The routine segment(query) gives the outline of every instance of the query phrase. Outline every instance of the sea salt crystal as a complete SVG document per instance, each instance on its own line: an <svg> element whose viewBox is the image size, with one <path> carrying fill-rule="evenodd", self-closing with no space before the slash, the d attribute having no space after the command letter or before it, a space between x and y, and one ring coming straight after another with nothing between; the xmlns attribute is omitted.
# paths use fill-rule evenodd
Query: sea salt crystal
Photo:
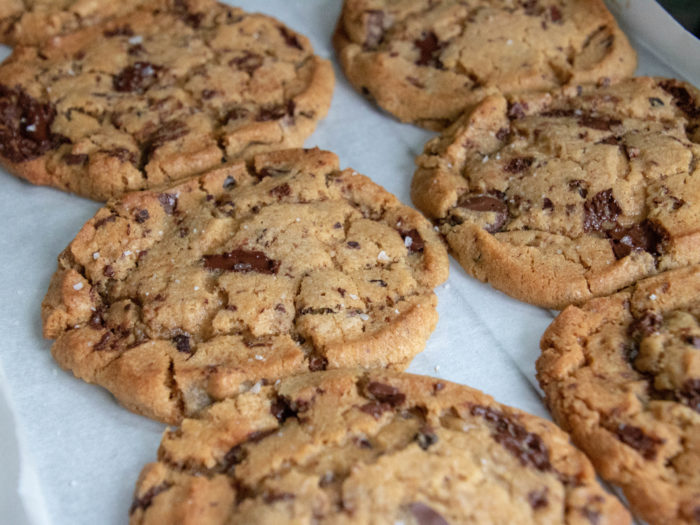
<svg viewBox="0 0 700 525"><path fill-rule="evenodd" d="M93 259L96 260L100 257L100 253L98 252L94 252L92 255Z"/></svg>
<svg viewBox="0 0 700 525"><path fill-rule="evenodd" d="M73 289L77 291L81 290L83 287L83 283L81 282L79 282L74 285L73 284Z"/></svg>
<svg viewBox="0 0 700 525"><path fill-rule="evenodd" d="M404 243L406 248L410 248L413 243L413 241L412 237L408 236L406 236L404 240Z"/></svg>
<svg viewBox="0 0 700 525"><path fill-rule="evenodd" d="M369 315L368 315L364 313L360 313L359 316L363 321L365 321L369 320Z"/></svg>
<svg viewBox="0 0 700 525"><path fill-rule="evenodd" d="M256 360L261 361L265 360L263 359L265 358L261 355L257 354L254 356Z"/></svg>
<svg viewBox="0 0 700 525"><path fill-rule="evenodd" d="M383 261L389 261L390 259L384 250L380 251L377 257L378 260Z"/></svg>
<svg viewBox="0 0 700 525"><path fill-rule="evenodd" d="M129 38L128 41L131 44L141 44L143 41L143 37L140 35L136 35Z"/></svg>

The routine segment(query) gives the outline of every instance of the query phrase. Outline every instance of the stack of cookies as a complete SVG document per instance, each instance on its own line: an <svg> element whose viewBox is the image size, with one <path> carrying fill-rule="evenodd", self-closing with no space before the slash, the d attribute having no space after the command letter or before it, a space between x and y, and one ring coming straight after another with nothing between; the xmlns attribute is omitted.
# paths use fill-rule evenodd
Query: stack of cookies
<svg viewBox="0 0 700 525"><path fill-rule="evenodd" d="M105 388L127 409L177 427L165 431L156 461L143 468L128 515L131 523L630 523L627 509L597 483L596 472L622 487L634 513L653 523L700 523L700 182L700 90L675 79L634 77L636 54L601 0L346 0L333 39L340 64L353 87L400 120L440 132L418 158L410 194L420 214L325 150L299 149L329 109L334 81L331 63L315 55L308 39L275 19L209 0L147 0L116 3L36 0L0 6L0 35L15 50L0 67L0 161L7 171L36 184L48 185L105 203L62 253L42 307L43 328L57 362L77 377ZM499 403L470 387L402 372L424 347L437 322L435 287L448 279L448 249L469 274L522 301L563 311L543 336L537 375L557 425Z"/></svg>

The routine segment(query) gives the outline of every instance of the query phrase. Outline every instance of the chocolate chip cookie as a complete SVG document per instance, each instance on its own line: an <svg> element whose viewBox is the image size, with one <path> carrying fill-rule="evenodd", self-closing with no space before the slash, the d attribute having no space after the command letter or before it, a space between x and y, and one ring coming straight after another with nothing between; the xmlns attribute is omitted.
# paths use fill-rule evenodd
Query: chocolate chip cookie
<svg viewBox="0 0 700 525"><path fill-rule="evenodd" d="M629 524L629 516L623 506L598 485L592 468L585 456L570 444L568 435L549 422L498 403L479 391L437 379L394 372L339 370L297 376L209 407L198 419L184 419L181 428L165 432L158 454L159 462L147 465L140 475L130 513L130 524L171 523L395 523L444 525L450 523L512 523Z"/></svg>
<svg viewBox="0 0 700 525"><path fill-rule="evenodd" d="M0 161L9 171L36 184L49 185L102 201L129 191L161 186L237 158L249 158L258 152L300 146L329 108L334 79L330 63L314 55L309 40L271 18L206 0L156 0L132 14L53 40L41 48L18 47L0 68Z"/></svg>
<svg viewBox="0 0 700 525"><path fill-rule="evenodd" d="M543 336L541 343L542 354L537 363L538 378L556 420L571 433L576 443L585 450L602 476L622 487L634 511L651 524L675 523L696 524L700 522L700 266L692 266L663 273L640 282L629 289L609 297L593 299L581 307L570 306L559 315Z"/></svg>
<svg viewBox="0 0 700 525"><path fill-rule="evenodd" d="M351 366L403 368L422 349L437 320L436 301L432 288L447 279L447 252L428 220L352 169L339 171L336 155L318 150L288 150L256 156L249 164L243 162L220 168L169 189L131 193L99 210L61 255L42 309L45 337L56 339L51 351L58 362L82 379L105 386L126 408L172 424L217 400L283 377L308 371Z"/></svg>
<svg viewBox="0 0 700 525"><path fill-rule="evenodd" d="M633 75L636 65L636 54L601 0L390 0L346 0L335 34L334 41L341 65L353 86L402 121L437 130L442 129L487 95L501 92L508 94L547 90L606 78L617 79Z"/></svg>
<svg viewBox="0 0 700 525"><path fill-rule="evenodd" d="M426 146L413 181L412 198L417 207L436 220L457 259L469 274L518 299L557 310L571 303L578 304L594 296L607 295L660 271L700 262L700 90L676 80L641 77L610 85L569 88L558 93L517 97L491 96Z"/></svg>
<svg viewBox="0 0 700 525"><path fill-rule="evenodd" d="M145 4L147 0L93 0L89 1L79 0L4 0L0 5L0 42L11 46L20 45L39 45L51 37L75 31L98 23L109 18L125 14Z"/></svg>

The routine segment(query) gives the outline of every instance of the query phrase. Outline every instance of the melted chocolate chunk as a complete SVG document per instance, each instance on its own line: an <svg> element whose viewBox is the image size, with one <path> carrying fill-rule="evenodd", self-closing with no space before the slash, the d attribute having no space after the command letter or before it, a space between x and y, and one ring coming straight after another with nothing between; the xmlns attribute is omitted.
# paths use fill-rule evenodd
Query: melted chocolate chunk
<svg viewBox="0 0 700 525"><path fill-rule="evenodd" d="M222 124L226 125L225 124L231 121L235 121L246 117L251 113L248 109L241 107L237 107L231 109L227 112L225 116L222 120Z"/></svg>
<svg viewBox="0 0 700 525"><path fill-rule="evenodd" d="M678 393L677 396L680 401L688 406L693 410L700 413L700 379L688 379L683 384L681 389Z"/></svg>
<svg viewBox="0 0 700 525"><path fill-rule="evenodd" d="M392 407L389 403L381 402L373 400L360 407L360 410L370 415L376 419L376 420L380 419L381 415L384 413L392 410Z"/></svg>
<svg viewBox="0 0 700 525"><path fill-rule="evenodd" d="M397 407L405 402L406 398L405 394L401 393L396 387L386 384L372 381L368 384L366 390L372 396L379 402L386 403L393 407Z"/></svg>
<svg viewBox="0 0 700 525"><path fill-rule="evenodd" d="M109 29L108 29L103 32L104 36L108 38L118 36L134 36L133 29L128 25L119 26Z"/></svg>
<svg viewBox="0 0 700 525"><path fill-rule="evenodd" d="M111 214L106 217L103 218L98 220L94 223L94 229L98 229L108 223L116 221L116 219L118 215L116 213L112 212Z"/></svg>
<svg viewBox="0 0 700 525"><path fill-rule="evenodd" d="M280 424L284 423L288 418L297 416L297 411L293 409L291 403L286 397L282 396L278 396L271 404L270 409L271 414L277 419Z"/></svg>
<svg viewBox="0 0 700 525"><path fill-rule="evenodd" d="M148 62L137 61L132 65L126 67L113 78L113 86L116 91L121 92L129 92L142 93L151 87L156 83L158 76L163 68Z"/></svg>
<svg viewBox="0 0 700 525"><path fill-rule="evenodd" d="M89 159L88 154L74 154L68 153L63 155L63 159L66 165L86 165Z"/></svg>
<svg viewBox="0 0 700 525"><path fill-rule="evenodd" d="M448 521L441 515L431 507L424 503L420 502L415 502L408 505L408 508L418 525L449 525Z"/></svg>
<svg viewBox="0 0 700 525"><path fill-rule="evenodd" d="M104 310L103 312L102 306L94 311L89 320L88 324L91 328L95 329L99 329L105 326L105 321L103 316Z"/></svg>
<svg viewBox="0 0 700 525"><path fill-rule="evenodd" d="M509 128L504 127L499 129L496 133L496 137L499 141L503 142L507 141L511 134L511 132L510 128Z"/></svg>
<svg viewBox="0 0 700 525"><path fill-rule="evenodd" d="M134 214L134 218L137 223L141 224L148 220L150 217L149 213L147 209L138 209Z"/></svg>
<svg viewBox="0 0 700 525"><path fill-rule="evenodd" d="M346 243L349 248L354 249L360 249L360 245L358 242L354 241L349 241Z"/></svg>
<svg viewBox="0 0 700 525"><path fill-rule="evenodd" d="M267 121L278 120L288 116L289 117L293 117L295 109L295 104L293 100L289 100L286 104L280 104L263 108L261 108L257 118L258 121Z"/></svg>
<svg viewBox="0 0 700 525"><path fill-rule="evenodd" d="M269 193L272 196L274 196L280 199L286 196L288 196L292 194L289 184L285 183L275 187L270 190Z"/></svg>
<svg viewBox="0 0 700 525"><path fill-rule="evenodd" d="M178 120L174 120L163 123L154 133L149 136L142 146L142 165L147 164L155 151L169 142L174 141L188 134L189 129L186 123Z"/></svg>
<svg viewBox="0 0 700 525"><path fill-rule="evenodd" d="M364 45L365 49L375 49L383 40L385 31L384 28L384 21L385 13L380 10L369 10L365 12L366 35Z"/></svg>
<svg viewBox="0 0 700 525"><path fill-rule="evenodd" d="M278 26L278 29L286 44L289 47L295 48L299 50L304 50L296 35L290 31L290 30L283 26Z"/></svg>
<svg viewBox="0 0 700 525"><path fill-rule="evenodd" d="M547 447L539 436L529 432L522 426L504 414L489 407L474 405L471 409L471 415L480 416L493 425L492 437L518 459L523 466L531 466L541 471L547 471L552 470Z"/></svg>
<svg viewBox="0 0 700 525"><path fill-rule="evenodd" d="M601 117L597 117L589 115L583 115L578 121L578 125L594 129L604 131L610 131L613 126L619 126L623 123L620 120Z"/></svg>
<svg viewBox="0 0 700 525"><path fill-rule="evenodd" d="M189 335L181 334L177 334L172 339L173 343L179 352L191 354L192 352L191 344Z"/></svg>
<svg viewBox="0 0 700 525"><path fill-rule="evenodd" d="M122 163L128 162L136 166L137 159L136 154L130 151L125 148L116 148L112 150L108 150L104 151L107 155L117 158Z"/></svg>
<svg viewBox="0 0 700 525"><path fill-rule="evenodd" d="M141 496L134 499L130 508L129 514L133 514L137 509L145 510L150 507L154 498L159 494L169 489L172 485L168 482L164 482L160 484L152 487Z"/></svg>
<svg viewBox="0 0 700 525"><path fill-rule="evenodd" d="M407 231L400 230L399 232L409 253L422 253L425 247L425 243L419 233L416 229L412 229Z"/></svg>
<svg viewBox="0 0 700 525"><path fill-rule="evenodd" d="M27 94L23 89L18 87L13 89L0 85L0 155L15 163L23 162L34 159L59 146L64 143L70 142L66 137L52 132L51 127L56 115L55 107L49 103L42 103Z"/></svg>
<svg viewBox="0 0 700 525"><path fill-rule="evenodd" d="M562 20L562 14L558 7L554 6L550 6L549 10L550 18L553 23L563 23Z"/></svg>
<svg viewBox="0 0 700 525"><path fill-rule="evenodd" d="M508 218L508 206L501 200L495 196L481 194L481 195L463 195L458 202L458 206L470 210L478 212L492 212L496 214L494 222L486 226L485 230L490 233L495 233L501 230Z"/></svg>
<svg viewBox="0 0 700 525"><path fill-rule="evenodd" d="M575 116L574 110L570 109L551 109L543 112L539 114L543 117L562 118L567 117L571 117Z"/></svg>
<svg viewBox="0 0 700 525"><path fill-rule="evenodd" d="M422 34L421 38L414 40L413 45L418 48L420 52L420 56L418 60L415 61L416 65L433 67L439 69L445 69L439 57L442 50L446 45L446 43L440 43L437 36L433 31Z"/></svg>
<svg viewBox="0 0 700 525"><path fill-rule="evenodd" d="M504 167L504 171L511 173L520 173L528 169L533 163L535 159L532 157L517 157L510 160Z"/></svg>
<svg viewBox="0 0 700 525"><path fill-rule="evenodd" d="M244 273L251 272L255 272L268 275L277 274L280 265L279 261L269 259L263 252L255 250L250 251L243 249L236 249L230 252L222 254L204 255L204 266L209 270L219 270L239 272Z"/></svg>
<svg viewBox="0 0 700 525"><path fill-rule="evenodd" d="M658 331L662 324L663 318L659 313L651 311L646 311L643 316L634 320L630 325L628 329L628 334L637 340L642 337L646 337Z"/></svg>
<svg viewBox="0 0 700 525"><path fill-rule="evenodd" d="M616 259L620 259L628 255L634 251L645 251L657 256L661 255L663 243L668 239L668 233L659 225L649 220L644 221L627 228L623 228L617 225L607 231L611 244Z"/></svg>
<svg viewBox="0 0 700 525"><path fill-rule="evenodd" d="M661 88L672 96L677 107L691 119L700 118L700 106L698 106L695 100L685 87L678 85L672 80L667 80L658 84Z"/></svg>
<svg viewBox="0 0 700 525"><path fill-rule="evenodd" d="M319 371L326 370L328 365L328 360L326 357L318 355L312 355L309 360L309 370L313 372L314 371Z"/></svg>
<svg viewBox="0 0 700 525"><path fill-rule="evenodd" d="M242 444L237 444L230 449L225 455L221 463L221 469L223 472L232 473L236 465L237 465L244 461L248 454L246 450L242 446Z"/></svg>
<svg viewBox="0 0 700 525"><path fill-rule="evenodd" d="M261 55L245 50L242 55L242 56L231 59L228 63L229 65L234 66L238 69L246 72L251 75L263 64L263 58Z"/></svg>
<svg viewBox="0 0 700 525"><path fill-rule="evenodd" d="M662 439L647 435L641 428L623 423L618 425L615 434L619 440L638 451L646 460L652 460L656 458L658 446L664 442Z"/></svg>
<svg viewBox="0 0 700 525"><path fill-rule="evenodd" d="M162 193L158 195L158 200L164 211L168 215L174 214L177 209L178 200L176 196L172 194L166 193Z"/></svg>
<svg viewBox="0 0 700 525"><path fill-rule="evenodd" d="M414 440L415 439L419 446L423 450L428 450L428 448L438 442L438 437L431 428L426 426L422 428L415 436Z"/></svg>
<svg viewBox="0 0 700 525"><path fill-rule="evenodd" d="M528 493L528 501L532 509L536 510L548 507L548 489L549 488L545 487L541 490L532 491Z"/></svg>
<svg viewBox="0 0 700 525"><path fill-rule="evenodd" d="M607 229L605 223L614 223L622 210L614 197L611 188L600 192L584 203L584 220L583 227L585 232L598 231L603 231Z"/></svg>
<svg viewBox="0 0 700 525"><path fill-rule="evenodd" d="M368 281L371 283L374 283L381 287L387 287L387 283L384 280L380 279L373 279Z"/></svg>

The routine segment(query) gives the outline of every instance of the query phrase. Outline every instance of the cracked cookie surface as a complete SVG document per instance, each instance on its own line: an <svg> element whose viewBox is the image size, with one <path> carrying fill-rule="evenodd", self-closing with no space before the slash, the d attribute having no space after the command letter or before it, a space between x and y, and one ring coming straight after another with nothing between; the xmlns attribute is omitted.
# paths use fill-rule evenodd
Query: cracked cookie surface
<svg viewBox="0 0 700 525"><path fill-rule="evenodd" d="M357 90L377 101L378 105L401 120L432 129L442 129L487 95L502 92L506 94L551 90L562 86L597 81L602 78L618 79L633 75L636 65L636 54L601 0L346 0L334 37L334 44L347 77Z"/></svg>
<svg viewBox="0 0 700 525"><path fill-rule="evenodd" d="M553 309L611 293L657 272L700 262L700 91L676 80L642 77L609 86L569 88L559 93L512 98L491 96L425 147L412 183L412 198L417 207L436 221L457 259L469 274L516 298Z"/></svg>
<svg viewBox="0 0 700 525"><path fill-rule="evenodd" d="M629 289L609 297L593 299L580 307L570 306L559 315L545 333L541 342L542 354L537 363L538 379L546 395L546 401L556 420L571 433L574 440L589 456L603 477L621 486L634 511L649 523L658 524L675 523L700 524L700 265L663 273L640 282Z"/></svg>
<svg viewBox="0 0 700 525"><path fill-rule="evenodd" d="M402 523L411 524L506 523L629 524L629 516L623 506L599 486L589 460L569 443L569 437L552 423L498 403L480 391L434 378L387 371L336 370L294 377L211 406L197 419L184 419L181 428L165 432L158 454L158 462L147 465L140 475L130 513L132 525L155 523L302 523L337 524Z"/></svg>
<svg viewBox="0 0 700 525"><path fill-rule="evenodd" d="M11 46L20 45L39 45L51 37L75 31L98 23L109 18L125 14L145 4L148 0L22 0L4 0L0 6L0 42Z"/></svg>
<svg viewBox="0 0 700 525"><path fill-rule="evenodd" d="M340 172L336 155L318 150L289 150L258 155L247 165L243 162L223 167L164 191L133 192L99 210L59 257L58 268L42 306L45 336L56 339L51 351L58 362L80 378L107 387L127 408L165 422L175 422L211 403L265 382L306 371L350 366L403 368L422 349L437 320L435 286L446 280L448 269L447 253L440 238L427 220L365 177L349 169Z"/></svg>
<svg viewBox="0 0 700 525"><path fill-rule="evenodd" d="M0 161L7 170L36 184L49 185L102 201L129 191L162 186L229 161L280 148L300 147L330 106L334 78L330 63L314 55L309 40L271 18L206 0L156 0L133 13L63 37L57 37L41 48L18 47L0 68Z"/></svg>

